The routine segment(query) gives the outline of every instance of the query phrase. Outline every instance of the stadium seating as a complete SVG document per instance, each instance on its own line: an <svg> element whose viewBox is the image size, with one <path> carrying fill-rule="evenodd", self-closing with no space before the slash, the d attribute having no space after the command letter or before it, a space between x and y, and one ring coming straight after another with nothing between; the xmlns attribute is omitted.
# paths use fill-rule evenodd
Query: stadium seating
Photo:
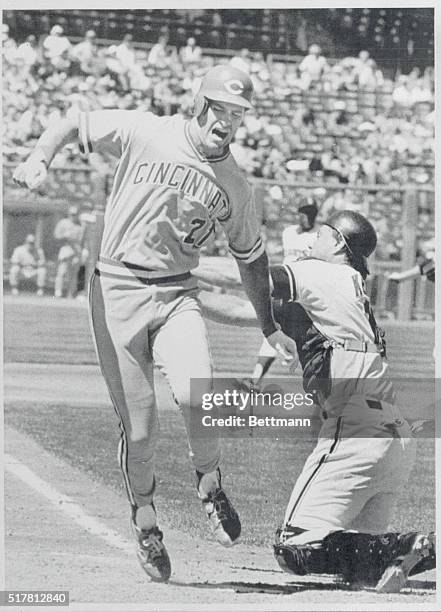
<svg viewBox="0 0 441 612"><path fill-rule="evenodd" d="M48 31L51 24L60 23L71 36L79 36L92 26L100 38L118 39L122 32L130 32L138 43L151 42L148 34L166 28L170 34L172 44L178 44L175 34L178 28L186 33L186 37L194 34L195 28L200 30L204 46L214 48L262 50L274 53L302 53L305 49L299 48L298 41L299 24L304 18L306 26L306 38L316 42L318 33L321 39L320 43L328 55L355 55L362 49L366 49L385 67L393 60L393 70L398 66L405 69L412 65L419 65L423 68L433 63L434 38L433 27L433 9L422 8L409 11L397 9L348 8L317 11L313 9L292 10L274 9L233 9L197 11L198 17L193 19L191 10L184 11L165 9L127 10L96 10L4 11L4 20L11 26L11 34L17 38L26 36L37 31Z"/></svg>
<svg viewBox="0 0 441 612"><path fill-rule="evenodd" d="M11 62L4 63L4 114L9 120L5 121L4 156L13 163L25 156L43 129L48 115L57 111L57 104L66 109L79 97L82 105L92 109L107 106L151 109L160 114L178 111L188 114L191 109L192 91L199 75L214 61L228 61L240 48L250 49L250 67L256 85L255 114L248 115L236 143L242 166L251 177L268 179L289 185L301 180L314 184L328 183L334 185L377 183L397 186L397 193L361 192L353 196L355 206L368 210L377 219L388 218L383 240L390 245L385 258L395 259L400 257L399 239L393 232L403 212L399 187L409 182L419 185L433 185L433 120L433 99L403 108L393 100L393 93L401 82L399 72L396 79L388 77L386 68L383 81L367 91L358 87L356 81L340 86L336 69L345 64L349 40L356 55L362 43L372 53L392 36L415 40L413 52L419 58L416 64L408 63L408 72L417 65L430 68L412 80L413 84L421 82L433 88L431 49L430 9L418 9L410 22L406 12L395 9L347 9L321 11L319 20L315 11L232 10L202 11L194 18L190 11L151 10L115 11L4 11L4 22L9 24L12 44L20 43L27 32L44 36L56 22L75 43L91 28L96 30L103 63L111 49L119 45L124 34L129 33L140 42L135 48L136 63L148 80L142 85L131 85L130 76L122 80L114 69L108 69L96 76L75 72L68 63L59 76L57 68L41 61L40 69L33 67L28 78ZM299 79L299 58L277 56L266 58L252 53L253 49L286 52L301 42L293 35L301 16L308 30L314 22L314 36L321 33L321 40L343 52L328 61L331 68L321 81L305 87ZM201 65L189 69L181 64L177 52L191 34L204 49ZM148 65L148 53L161 32L168 34L170 56L166 66ZM433 195L428 192L422 208L427 212L420 216L418 232L423 241L433 233ZM60 157L59 164L70 163L85 166L86 160L71 150ZM343 43L330 39L323 27L331 25ZM29 111L32 121L23 127L23 111ZM271 222L271 197L267 195L265 205ZM284 210L284 222L295 220L293 214ZM376 167L370 175L368 165L372 160ZM274 209L280 213L280 202L274 200ZM300 162L300 169L290 162Z"/></svg>

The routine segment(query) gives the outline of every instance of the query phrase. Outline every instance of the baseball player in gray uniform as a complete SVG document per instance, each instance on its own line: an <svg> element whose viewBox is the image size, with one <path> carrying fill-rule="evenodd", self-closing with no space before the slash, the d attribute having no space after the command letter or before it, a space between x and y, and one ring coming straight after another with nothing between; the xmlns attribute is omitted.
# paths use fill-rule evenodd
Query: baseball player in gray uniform
<svg viewBox="0 0 441 612"><path fill-rule="evenodd" d="M376 247L376 233L369 221L357 212L347 210L334 213L320 229L310 257L271 268L274 298L284 300L284 308L276 315L284 331L296 341L305 391L313 392L321 411L322 425L317 444L308 458L292 492L282 525L277 532L274 552L279 565L288 572L301 575L312 573L340 574L346 581L376 586L377 592L398 592L406 583L408 576L435 567L435 538L433 533L398 533L389 531L389 523L397 493L404 489L415 458L415 446L410 429L396 404L393 385L388 375L384 337L377 324L363 283L368 273L367 259ZM224 322L249 324L252 314L246 303L226 306L221 310L220 296L216 296L216 305L208 294L208 312L222 314Z"/></svg>
<svg viewBox="0 0 441 612"><path fill-rule="evenodd" d="M195 101L195 113L190 121L179 115L158 117L148 112L109 110L81 113L53 124L43 133L28 160L16 169L14 178L17 183L32 189L41 184L56 152L68 142L79 140L85 152L102 151L113 152L119 159L105 215L105 224L98 264L90 285L90 313L99 361L121 428L119 459L132 511L132 521L140 564L154 581L167 581L171 573L170 562L157 521L153 498L155 488L154 459L158 428L153 371L154 363L162 371L184 416L191 455L197 475L197 489L216 537L224 545L229 546L236 542L241 530L239 518L222 487L219 466L221 452L218 439L201 439L192 429L190 382L192 378L206 379L207 392L211 390L212 369L206 329L199 306L197 281L190 272L198 265L199 251L213 231L217 221L225 229L231 253L237 260L245 290L254 306L264 334L270 343L288 358L295 350L295 343L284 334L274 320L269 290L268 264L258 225L252 190L230 154L229 145L251 102L253 87L248 75L230 66L216 66L205 75Z"/></svg>

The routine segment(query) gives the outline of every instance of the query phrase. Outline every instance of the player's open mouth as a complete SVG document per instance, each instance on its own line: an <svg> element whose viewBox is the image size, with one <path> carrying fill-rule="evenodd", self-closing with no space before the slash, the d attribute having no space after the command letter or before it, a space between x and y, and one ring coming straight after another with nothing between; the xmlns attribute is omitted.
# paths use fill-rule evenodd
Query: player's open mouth
<svg viewBox="0 0 441 612"><path fill-rule="evenodd" d="M229 133L228 130L223 130L219 128L215 128L212 130L212 134L221 140L225 140L228 136Z"/></svg>

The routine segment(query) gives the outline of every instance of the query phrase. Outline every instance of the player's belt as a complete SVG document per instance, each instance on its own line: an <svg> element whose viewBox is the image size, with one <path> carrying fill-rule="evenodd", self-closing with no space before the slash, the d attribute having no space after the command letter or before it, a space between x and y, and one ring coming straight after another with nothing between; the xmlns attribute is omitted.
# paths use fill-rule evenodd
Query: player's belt
<svg viewBox="0 0 441 612"><path fill-rule="evenodd" d="M342 347L347 351L363 352L364 353L368 352L369 353L380 353L380 348L377 344L360 340L347 340L343 343Z"/></svg>
<svg viewBox="0 0 441 612"><path fill-rule="evenodd" d="M347 340L341 343L336 341L326 340L323 345L325 348L332 347L334 350L339 348L347 351L362 352L377 353L381 354L381 348L377 344L360 340Z"/></svg>
<svg viewBox="0 0 441 612"><path fill-rule="evenodd" d="M144 284L149 285L178 282L181 282L191 278L191 273L188 271L178 274L168 274L155 270L151 270L138 265L110 259L100 256L96 266L96 273L101 276L123 279L135 278L139 280Z"/></svg>

